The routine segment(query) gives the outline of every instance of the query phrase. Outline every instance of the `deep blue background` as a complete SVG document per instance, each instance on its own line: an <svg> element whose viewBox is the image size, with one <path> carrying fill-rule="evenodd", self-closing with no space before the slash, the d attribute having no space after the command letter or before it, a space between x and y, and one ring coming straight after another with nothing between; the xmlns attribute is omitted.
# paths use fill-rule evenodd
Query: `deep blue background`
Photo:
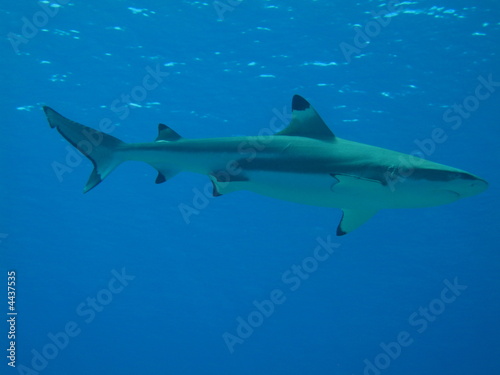
<svg viewBox="0 0 500 375"><path fill-rule="evenodd" d="M0 238L1 283L9 268L18 271L17 363L31 368L32 350L41 351L50 341L47 334L61 331L69 321L75 321L81 330L40 374L363 374L365 358L371 361L382 351L380 343L394 341L400 332L408 331L414 341L381 374L499 374L499 227L499 88L454 132L442 118L444 110L473 94L480 75L500 82L500 6L497 0L483 1L476 6L467 1L436 0L400 3L389 22L349 64L338 46L343 42L353 44L356 24L363 28L388 5L378 1L245 1L219 18L211 2L185 1L176 2L103 0L70 2L58 8L58 13L15 53L7 34L22 34L23 16L30 20L42 9L34 0L0 6L2 100ZM309 99L338 136L407 153L416 149L414 140L428 138L435 127L447 128L448 140L439 146L429 159L476 173L491 183L486 193L449 205L425 209L383 211L350 235L335 239L341 247L293 292L281 280L283 273L312 254L318 237L334 236L341 210L302 206L240 191L215 199L186 225L177 206L192 203L194 189L204 189L207 177L182 173L164 185L154 185L155 171L146 165L131 163L121 166L107 180L85 196L80 193L92 166L86 159L59 182L51 167L54 161L65 162L67 142L48 126L40 106L49 105L70 118L96 128L100 120L108 117L118 126L112 135L131 142L154 140L159 122L168 124L185 137L253 135L269 125L275 110L282 111L296 92ZM223 332L235 333L238 315L246 318L254 308L251 301L267 299L275 287L285 291L286 301L231 355L222 338ZM468 288L421 334L408 321L409 316L441 295L445 280L457 279ZM111 103L140 85L148 67L158 66L170 75L122 120L110 108ZM95 297L123 267L136 278L87 324L75 309L89 297ZM2 356L0 373L16 373ZM7 326L4 322L0 341L5 355ZM6 311L6 293L0 300Z"/></svg>

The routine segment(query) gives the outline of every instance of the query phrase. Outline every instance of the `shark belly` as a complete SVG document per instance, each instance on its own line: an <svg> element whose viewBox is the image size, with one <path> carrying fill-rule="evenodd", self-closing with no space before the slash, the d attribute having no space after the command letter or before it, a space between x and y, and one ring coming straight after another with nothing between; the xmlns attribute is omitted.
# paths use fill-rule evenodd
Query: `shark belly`
<svg viewBox="0 0 500 375"><path fill-rule="evenodd" d="M384 194L380 183L373 181L361 181L357 178L345 177L333 177L328 174L297 173L289 172L252 171L245 174L249 179L245 181L227 183L225 187L221 189L221 193L238 190L248 190L269 197L297 203L323 207L346 208L381 209L377 195Z"/></svg>
<svg viewBox="0 0 500 375"><path fill-rule="evenodd" d="M227 191L248 190L269 197L297 203L323 207L331 207L344 209L365 210L373 210L403 208L419 208L436 206L451 203L462 197L454 191L437 187L433 190L424 189L430 183L426 181L408 181L392 191L389 186L379 181L346 174L312 174L258 171L247 173L248 181L230 182L226 184Z"/></svg>

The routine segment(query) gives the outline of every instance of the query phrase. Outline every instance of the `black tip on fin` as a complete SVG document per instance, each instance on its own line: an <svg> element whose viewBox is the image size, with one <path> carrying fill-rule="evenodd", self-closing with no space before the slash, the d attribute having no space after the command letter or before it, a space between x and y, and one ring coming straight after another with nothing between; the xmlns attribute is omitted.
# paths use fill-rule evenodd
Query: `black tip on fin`
<svg viewBox="0 0 500 375"><path fill-rule="evenodd" d="M300 111L308 109L310 106L309 102L299 95L294 95L292 101L292 110L296 110Z"/></svg>
<svg viewBox="0 0 500 375"><path fill-rule="evenodd" d="M290 123L287 127L276 134L277 135L292 136L296 136L333 141L335 137L334 133L331 131L308 101L299 95L294 95L292 99L292 119Z"/></svg>
<svg viewBox="0 0 500 375"><path fill-rule="evenodd" d="M102 179L100 174L95 166L83 190L84 195L86 193L102 182Z"/></svg>
<svg viewBox="0 0 500 375"><path fill-rule="evenodd" d="M48 120L50 128L56 128L57 124L56 120L62 118L68 121L70 121L66 119L52 108L47 106L42 106L42 108Z"/></svg>
<svg viewBox="0 0 500 375"><path fill-rule="evenodd" d="M342 236L346 234L351 232L359 227L378 212L374 210L342 209L343 214L340 222L337 228L337 236Z"/></svg>
<svg viewBox="0 0 500 375"><path fill-rule="evenodd" d="M342 217L339 223L336 231L336 235L338 236L342 236L347 234L348 233L344 231L341 226L342 226L342 219L343 221L345 214L343 210L342 212Z"/></svg>
<svg viewBox="0 0 500 375"><path fill-rule="evenodd" d="M163 124L159 124L158 127L158 135L155 141L175 141L181 139L182 137L177 133L173 130L167 126Z"/></svg>
<svg viewBox="0 0 500 375"><path fill-rule="evenodd" d="M213 189L212 193L214 198L215 197L222 196L222 193L219 192L216 185L214 181L212 181Z"/></svg>
<svg viewBox="0 0 500 375"><path fill-rule="evenodd" d="M156 184L164 183L166 181L166 177L160 172L159 172L155 181Z"/></svg>
<svg viewBox="0 0 500 375"><path fill-rule="evenodd" d="M50 112L53 111L50 107L46 106L42 106L42 108L46 116L48 117ZM51 128L53 127L51 123L49 121L49 124Z"/></svg>
<svg viewBox="0 0 500 375"><path fill-rule="evenodd" d="M347 234L347 232L345 232L341 229L340 224L337 228L336 235L338 236L342 236Z"/></svg>

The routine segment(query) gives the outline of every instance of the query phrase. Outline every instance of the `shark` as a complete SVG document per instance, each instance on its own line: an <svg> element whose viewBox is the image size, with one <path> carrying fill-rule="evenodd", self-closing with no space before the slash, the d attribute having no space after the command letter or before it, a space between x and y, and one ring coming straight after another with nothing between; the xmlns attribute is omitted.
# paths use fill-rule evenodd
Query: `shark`
<svg viewBox="0 0 500 375"><path fill-rule="evenodd" d="M423 158L369 145L342 139L336 136L306 99L296 94L292 100L292 114L290 123L284 129L268 135L197 139L184 138L165 124L158 124L158 137L151 143L126 143L111 135L70 120L46 105L43 109L51 128L55 128L65 139L91 161L94 168L84 188L84 194L97 186L118 166L127 161L140 161L148 164L157 170L156 184L163 183L183 171L207 175L213 186L213 195L218 196L242 190L246 190L274 198L309 205L342 209L342 217L336 231L337 236L344 235L358 228L382 209L431 207L454 202L462 198L476 195L487 189L488 182L466 171L433 162Z"/></svg>

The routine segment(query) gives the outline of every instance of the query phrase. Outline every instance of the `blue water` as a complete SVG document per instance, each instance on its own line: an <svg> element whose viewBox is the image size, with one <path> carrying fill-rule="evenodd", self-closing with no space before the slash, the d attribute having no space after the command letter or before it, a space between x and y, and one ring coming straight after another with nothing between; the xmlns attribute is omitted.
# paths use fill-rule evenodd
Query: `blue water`
<svg viewBox="0 0 500 375"><path fill-rule="evenodd" d="M7 271L16 271L15 368L9 366L9 323L4 321L1 332L1 374L393 374L500 374L499 316L500 312L499 187L500 7L497 1L412 1L386 4L380 1L253 1L212 3L187 0L167 4L163 1L76 1L11 2L0 5L2 96L0 258L3 319L8 320ZM338 137L408 153L419 149L416 142L431 138L435 128L443 128L447 139L428 150L428 159L472 172L491 183L487 192L448 205L431 208L382 211L357 230L344 237L334 237L341 210L298 205L241 191L214 198L195 198L207 185L207 177L182 173L163 185L155 185L156 172L144 163L129 163L120 167L100 185L84 196L81 191L93 166L87 159L79 160L57 132L49 128L40 106L48 105L75 121L97 128L103 120L115 136L128 142L153 141L160 121L189 138L253 135L273 124L282 125L294 93L307 97ZM186 221L178 208L196 204L201 208ZM468 107L451 119L442 117L456 105ZM69 168L57 177L53 167L64 164ZM319 241L331 243L317 250Z"/></svg>

